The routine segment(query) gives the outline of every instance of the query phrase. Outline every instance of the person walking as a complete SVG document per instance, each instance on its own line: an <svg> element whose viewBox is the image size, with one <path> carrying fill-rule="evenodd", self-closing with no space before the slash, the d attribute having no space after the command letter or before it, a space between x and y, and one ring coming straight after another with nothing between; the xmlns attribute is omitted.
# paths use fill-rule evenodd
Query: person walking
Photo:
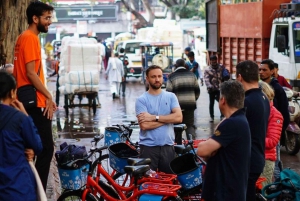
<svg viewBox="0 0 300 201"><path fill-rule="evenodd" d="M273 104L276 109L282 114L284 120L283 121L281 136L285 136L285 131L288 126L290 122L290 116L288 108L288 100L285 92L281 85L279 84L277 79L273 77L275 66L274 68L274 63L271 59L266 59L261 62L261 64L259 68L259 75L261 80L269 84L274 90L275 95L273 100ZM280 160L280 142L277 146L277 159L275 163L275 168L274 175L275 179L279 178L280 176L280 171L281 167ZM283 141L282 144L286 144Z"/></svg>
<svg viewBox="0 0 300 201"><path fill-rule="evenodd" d="M201 84L202 87L203 85L203 77L201 69L199 64L195 60L195 56L193 51L192 51L190 52L189 52L187 56L188 56L189 60L190 61L186 61L187 67L188 65L188 70L194 73L198 81L200 78Z"/></svg>
<svg viewBox="0 0 300 201"><path fill-rule="evenodd" d="M247 201L251 201L255 200L256 192L256 182L259 177L263 171L265 164L265 141L268 123L269 118L270 114L270 104L266 96L259 87L258 69L258 65L252 61L247 60L237 64L236 69L236 79L243 85L245 92L245 96L244 107L247 108L246 115L250 128L251 134L251 158L249 175L247 189Z"/></svg>
<svg viewBox="0 0 300 201"><path fill-rule="evenodd" d="M275 95L273 90L270 85L265 82L261 81L260 80L259 85L263 92L267 97L270 102L270 116L269 116L267 132L265 142L265 165L262 174L260 175L268 180L265 182L263 182L263 186L273 183L273 180L272 180L274 172L275 162L277 158L277 155L276 148L279 142L281 134L283 122L283 117L279 111L273 106L273 100Z"/></svg>
<svg viewBox="0 0 300 201"><path fill-rule="evenodd" d="M209 94L209 108L210 118L210 122L213 122L214 120L214 106L215 100L218 101L219 101L220 95L220 85L222 82L222 69L221 65L219 65L217 61L217 57L215 55L211 55L213 56L210 56L210 65L204 72L204 77L205 83L207 87L207 90ZM224 118L223 117L223 115L221 113L220 119Z"/></svg>
<svg viewBox="0 0 300 201"><path fill-rule="evenodd" d="M55 61L54 68L54 72L49 76L51 77L57 75L56 86L56 97L55 101L58 108L59 105L59 101L60 95L59 86L60 88L59 81L59 69L60 59L60 55L61 53L59 49L57 53L56 57L57 55L57 60Z"/></svg>
<svg viewBox="0 0 300 201"><path fill-rule="evenodd" d="M163 81L163 72L160 66L151 65L146 69L146 78L149 84L149 90L145 92L136 100L135 109L140 129L139 137L140 153L140 158L150 158L151 160L150 168L155 171L159 171L167 173L172 173L169 164L175 158L174 143L174 134L173 123L182 123L182 115L178 100L174 93L163 91L161 88Z"/></svg>
<svg viewBox="0 0 300 201"><path fill-rule="evenodd" d="M36 184L36 180L30 167L28 161L33 160L35 154L40 154L43 148L41 140L31 118L27 113L22 104L16 98L17 85L14 77L6 72L0 72L0 136L1 134L0 143L1 150L0 153L0 200L18 200L37 201Z"/></svg>
<svg viewBox="0 0 300 201"><path fill-rule="evenodd" d="M108 79L110 83L110 87L113 99L118 98L119 98L119 94L121 82L124 80L124 70L122 61L118 58L120 54L116 53L115 52L114 57L110 57L108 62L108 66L105 73L106 75L106 79Z"/></svg>
<svg viewBox="0 0 300 201"><path fill-rule="evenodd" d="M212 137L205 141L198 144L197 154L202 157L207 161L207 164L203 180L203 186L201 196L205 201L246 201L247 184L249 172L251 149L251 137L249 125L245 115L244 103L245 95L243 87L238 81L229 81L221 84L220 88L221 94L219 102L219 108L226 117L216 128Z"/></svg>
<svg viewBox="0 0 300 201"><path fill-rule="evenodd" d="M194 122L194 111L196 108L196 102L200 95L200 90L198 82L193 72L189 71L188 72L184 66L186 62L182 59L178 59L176 62L176 67L174 72L169 75L166 87L166 91L173 92L176 96L178 98L179 104L181 108L183 118L182 123L186 125L187 127L185 131L186 133L186 139L190 139L189 134L191 134L193 139L196 139L195 127ZM180 141L182 138L180 136Z"/></svg>
<svg viewBox="0 0 300 201"><path fill-rule="evenodd" d="M120 48L120 53L119 57L123 64L124 74L124 78L122 82L121 83L122 96L124 97L125 96L126 86L127 71L127 67L129 63L128 58L126 55L124 48Z"/></svg>
<svg viewBox="0 0 300 201"><path fill-rule="evenodd" d="M47 90L44 77L44 73L42 63L41 48L38 36L40 32L47 34L52 18L53 7L39 1L35 1L30 3L26 10L27 20L29 26L17 39L14 51L14 70L13 74L16 79L18 91L20 91L20 87L28 85L32 85L36 90L37 103L31 108L25 108L29 116L31 116L40 136L43 145L43 149L41 153L37 155L36 167L45 191L46 189L51 160L53 156L54 148L52 133L52 118L57 106L52 99L52 94Z"/></svg>

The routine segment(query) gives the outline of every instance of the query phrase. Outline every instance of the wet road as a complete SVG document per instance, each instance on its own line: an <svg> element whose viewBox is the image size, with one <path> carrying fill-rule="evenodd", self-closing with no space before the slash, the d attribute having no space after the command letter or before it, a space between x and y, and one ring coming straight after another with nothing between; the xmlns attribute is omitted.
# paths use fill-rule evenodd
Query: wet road
<svg viewBox="0 0 300 201"><path fill-rule="evenodd" d="M135 112L135 99L145 91L144 85L140 83L140 79L132 78L128 78L127 83L126 96L118 99L112 99L112 96L109 90L109 84L102 73L100 76L100 82L99 99L102 107L98 107L95 115L93 115L92 109L89 111L88 107L81 107L69 108L69 115L67 119L63 108L64 102L64 96L60 95L60 109L57 111L53 120L53 128L56 144L58 145L65 141L89 146L92 138L96 134L105 132L105 128L115 124L127 124L131 121L136 121ZM198 139L206 139L212 134L216 125L220 122L219 118L220 114L217 101L215 105L215 116L216 118L214 123L209 123L208 95L206 91L206 86L201 86L201 95L197 102L197 108L195 111L195 124L197 128L196 133ZM300 155L299 153L295 156L288 155L284 148L281 148L281 157L284 167L289 167L300 173ZM55 97L55 83L56 77L49 78L48 86L49 90L53 91ZM133 142L138 140L138 128L134 128L132 138ZM74 102L75 104L79 102L78 98L75 98ZM84 98L82 103L86 103L88 99Z"/></svg>

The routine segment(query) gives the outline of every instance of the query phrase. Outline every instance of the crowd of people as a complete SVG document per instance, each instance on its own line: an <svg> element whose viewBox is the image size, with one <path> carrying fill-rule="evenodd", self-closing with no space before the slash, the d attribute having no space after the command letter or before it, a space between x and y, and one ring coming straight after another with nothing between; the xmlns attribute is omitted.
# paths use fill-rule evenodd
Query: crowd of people
<svg viewBox="0 0 300 201"><path fill-rule="evenodd" d="M289 123L288 101L281 85L290 87L283 77L278 75L278 65L268 59L262 61L260 65L252 61L243 61L236 65L236 80L230 80L229 72L223 65L218 63L217 55L210 56L210 64L203 74L199 65L194 58L194 52L186 48L186 58L180 59L176 61L174 72L170 74L167 84L166 90L162 90L163 74L161 67L152 64L146 71L146 79L149 84L149 90L145 92L136 100L135 110L140 129L139 135L140 157L151 158L150 169L171 174L169 163L176 157L174 149L174 133L173 124L182 123L186 124L186 139L191 133L192 139L196 139L196 131L194 115L198 99L200 95L200 87L205 83L209 97L209 108L210 122L214 122L214 101L218 101L221 121L215 129L212 137L198 145L197 154L208 162L203 182L202 197L205 201L216 200L227 200L250 201L255 200L255 184L258 178L262 175L267 178L267 183L273 182L273 177L278 178L279 145L280 137ZM46 33L51 22L53 7L38 1L30 3L26 11L28 27L17 39L15 47L14 64L6 67L6 72L0 72L0 146L2 150L0 156L0 200L8 200L12 197L16 200L36 200L36 183L27 161L31 161L37 155L35 165L45 191L46 189L50 165L54 149L52 133L52 118L58 104L58 100L54 101L44 82L44 74L41 61L41 49L38 36L41 32ZM117 99L120 95L125 96L126 78L128 59L122 48L119 54L115 52L110 59L110 55L103 54L106 78L110 81L112 97ZM21 97L17 93L17 89L31 95L34 89L33 105L18 101ZM54 74L58 72L59 62Z"/></svg>
<svg viewBox="0 0 300 201"><path fill-rule="evenodd" d="M242 61L236 67L236 80L231 80L225 67L217 62L217 55L210 56L210 65L204 72L204 78L210 102L209 112L211 117L211 122L215 121L213 108L215 99L219 102L219 107L221 115L220 120L211 138L198 144L197 154L208 162L203 180L202 197L204 201L217 200L243 200L252 201L256 199L256 183L259 177L265 177L266 181L263 185L271 184L278 176L279 146L280 137L289 122L288 103L285 93L275 77L274 70L274 61L267 59L262 61L260 65L252 61ZM151 158L151 169L166 172L170 171L167 164L175 158L174 145L174 131L170 129L174 123L184 123L187 127L186 138L189 139L189 134L195 139L194 113L200 93L201 69L195 61L186 61L180 58L176 62L174 72L170 74L167 82L166 91L161 90L163 80L161 68L154 65L149 67L146 72L146 79L149 84L149 90L136 100L136 113L141 130L139 134L141 149L141 156ZM191 51L186 55L193 55Z"/></svg>

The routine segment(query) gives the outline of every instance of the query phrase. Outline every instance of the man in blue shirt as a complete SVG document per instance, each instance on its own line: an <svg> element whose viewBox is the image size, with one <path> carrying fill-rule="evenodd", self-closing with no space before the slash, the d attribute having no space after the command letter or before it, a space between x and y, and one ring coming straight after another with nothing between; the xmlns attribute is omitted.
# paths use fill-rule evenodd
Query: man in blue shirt
<svg viewBox="0 0 300 201"><path fill-rule="evenodd" d="M199 143L197 153L201 157L207 160L207 165L203 180L202 198L206 201L246 201L247 183L248 179L251 149L250 128L245 115L244 104L244 99L245 97L243 87L238 81L229 81L221 84L220 89L221 94L219 102L219 108L226 118L218 125L212 137L206 141Z"/></svg>
<svg viewBox="0 0 300 201"><path fill-rule="evenodd" d="M182 113L176 95L170 92L163 91L161 88L163 81L162 69L158 66L152 65L146 71L146 79L149 84L149 90L138 98L135 105L136 113L141 130L139 135L140 139L139 146L140 144L140 157L145 158L150 158L151 160L150 168L155 171L161 171L167 173L172 173L169 166L170 161L174 160L175 154L173 145L174 143L174 134L173 123L182 123Z"/></svg>

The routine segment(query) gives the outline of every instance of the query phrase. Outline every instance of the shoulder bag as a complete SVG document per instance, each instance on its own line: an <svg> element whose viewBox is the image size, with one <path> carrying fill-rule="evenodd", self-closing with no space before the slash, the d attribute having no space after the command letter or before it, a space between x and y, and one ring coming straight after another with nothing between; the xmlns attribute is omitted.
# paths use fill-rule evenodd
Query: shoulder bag
<svg viewBox="0 0 300 201"><path fill-rule="evenodd" d="M23 105L26 110L31 109L37 107L37 98L36 89L33 85L29 84L30 85L25 85L18 88L17 91L17 96L19 101L22 102ZM40 64L37 74L39 77L40 71L41 65Z"/></svg>

